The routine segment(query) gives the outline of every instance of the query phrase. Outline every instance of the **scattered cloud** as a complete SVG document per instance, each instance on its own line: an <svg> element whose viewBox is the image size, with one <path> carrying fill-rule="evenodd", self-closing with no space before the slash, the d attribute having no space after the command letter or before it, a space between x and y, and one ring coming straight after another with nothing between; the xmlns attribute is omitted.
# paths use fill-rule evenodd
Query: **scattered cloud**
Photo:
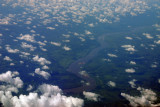
<svg viewBox="0 0 160 107"><path fill-rule="evenodd" d="M130 61L131 66L132 65L136 65L136 62L134 61Z"/></svg>
<svg viewBox="0 0 160 107"><path fill-rule="evenodd" d="M148 33L143 33L144 36L146 36L146 38L150 39L154 38Z"/></svg>
<svg viewBox="0 0 160 107"><path fill-rule="evenodd" d="M70 48L65 45L63 48L64 50L69 51L72 49Z"/></svg>
<svg viewBox="0 0 160 107"><path fill-rule="evenodd" d="M155 102L157 100L156 93L149 89L146 89L139 87L138 86L137 90L140 91L141 95L139 96L131 96L127 94L123 93L121 93L121 97L122 96L127 99L130 103L130 105L134 107L142 106L145 107L143 106L148 107L156 107L160 106L160 104L154 104L154 100Z"/></svg>
<svg viewBox="0 0 160 107"><path fill-rule="evenodd" d="M40 75L46 79L47 79L51 76L50 75L48 72L42 71L39 69L41 68L36 68L35 71L36 74Z"/></svg>
<svg viewBox="0 0 160 107"><path fill-rule="evenodd" d="M87 92L83 91L83 95L84 95L86 99L94 101L98 101L99 99L98 100L99 95L91 92Z"/></svg>
<svg viewBox="0 0 160 107"><path fill-rule="evenodd" d="M84 76L88 76L87 72L85 71L80 71L79 73Z"/></svg>
<svg viewBox="0 0 160 107"><path fill-rule="evenodd" d="M18 38L16 39L23 40L31 42L35 42L34 36L32 36L28 34L22 35L24 34L20 34L20 37L16 37Z"/></svg>
<svg viewBox="0 0 160 107"><path fill-rule="evenodd" d="M38 95L38 93L34 92L35 93L30 92L29 95L26 95L20 94L19 97L15 96L14 97L10 91L0 91L0 100L5 107L82 107L84 103L85 102L81 99L72 97L71 96L69 97L62 95L62 92L60 88L59 90L59 87L47 84L40 85L38 89L41 94L42 95Z"/></svg>
<svg viewBox="0 0 160 107"><path fill-rule="evenodd" d="M110 81L106 84L110 87L116 87L116 83L112 81Z"/></svg>
<svg viewBox="0 0 160 107"><path fill-rule="evenodd" d="M113 54L109 54L111 53L107 54L109 57L119 57L117 55Z"/></svg>
<svg viewBox="0 0 160 107"><path fill-rule="evenodd" d="M128 82L131 86L132 88L136 88L136 84L134 83L138 80L134 79Z"/></svg>
<svg viewBox="0 0 160 107"><path fill-rule="evenodd" d="M55 42L50 42L51 44L57 46L61 46L61 43Z"/></svg>
<svg viewBox="0 0 160 107"><path fill-rule="evenodd" d="M51 62L46 59L42 57L40 57L37 55L36 54L34 58L33 56L33 61L35 61L41 64L42 65L51 64Z"/></svg>
<svg viewBox="0 0 160 107"><path fill-rule="evenodd" d="M128 73L132 73L136 72L135 69L131 68L132 69L127 69L124 71Z"/></svg>
<svg viewBox="0 0 160 107"><path fill-rule="evenodd" d="M5 55L4 60L8 61L12 61L12 60L9 56L6 56Z"/></svg>
<svg viewBox="0 0 160 107"><path fill-rule="evenodd" d="M126 51L130 51L131 52L136 51L135 48L135 46L129 45L122 45L121 47L125 48Z"/></svg>
<svg viewBox="0 0 160 107"><path fill-rule="evenodd" d="M0 74L0 81L3 82L7 83L18 88L22 88L23 86L23 81L19 78L21 77L14 77L18 75L18 74L19 73L15 72L8 71L5 73Z"/></svg>

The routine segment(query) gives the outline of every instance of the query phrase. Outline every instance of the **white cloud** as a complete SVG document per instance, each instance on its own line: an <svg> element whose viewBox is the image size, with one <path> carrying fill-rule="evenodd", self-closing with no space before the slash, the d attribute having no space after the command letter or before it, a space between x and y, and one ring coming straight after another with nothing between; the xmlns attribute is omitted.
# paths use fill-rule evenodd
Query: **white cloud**
<svg viewBox="0 0 160 107"><path fill-rule="evenodd" d="M87 92L83 91L83 95L84 95L86 99L94 101L98 101L98 99L99 95L91 92Z"/></svg>
<svg viewBox="0 0 160 107"><path fill-rule="evenodd" d="M6 56L5 55L4 60L8 61L12 61L12 59L10 57Z"/></svg>
<svg viewBox="0 0 160 107"><path fill-rule="evenodd" d="M13 77L16 75L13 71L13 73L10 71L8 71L5 73L0 74L0 81L3 82L9 83L9 84L17 87L18 88L22 88L23 86L23 81L18 77ZM17 75L18 75L18 74L17 73Z"/></svg>
<svg viewBox="0 0 160 107"><path fill-rule="evenodd" d="M33 88L32 84L31 86L30 84L27 88L27 91L31 91Z"/></svg>
<svg viewBox="0 0 160 107"><path fill-rule="evenodd" d="M154 38L148 33L143 33L144 36L146 36L146 38L150 39Z"/></svg>
<svg viewBox="0 0 160 107"><path fill-rule="evenodd" d="M35 71L35 73L42 76L46 79L47 79L51 76L50 75L48 72L42 71L39 69L41 68L36 68Z"/></svg>
<svg viewBox="0 0 160 107"><path fill-rule="evenodd" d="M63 49L67 51L71 50L71 48L70 48L65 45L63 48Z"/></svg>
<svg viewBox="0 0 160 107"><path fill-rule="evenodd" d="M17 49L12 49L8 46L7 45L6 50L10 53L18 53L20 51Z"/></svg>
<svg viewBox="0 0 160 107"><path fill-rule="evenodd" d="M95 24L91 23L87 25L90 27L94 27L94 25Z"/></svg>
<svg viewBox="0 0 160 107"><path fill-rule="evenodd" d="M122 96L128 100L129 101L131 106L136 107L141 106L145 107L143 106L148 107L156 107L160 106L160 104L153 104L155 103L153 102L157 100L156 93L151 90L142 88L140 87L138 87L137 90L140 91L141 95L139 96L131 96L127 94L123 93L121 93L121 97Z"/></svg>
<svg viewBox="0 0 160 107"><path fill-rule="evenodd" d="M128 73L132 73L136 72L135 69L131 68L132 69L127 69L124 71Z"/></svg>
<svg viewBox="0 0 160 107"><path fill-rule="evenodd" d="M17 37L18 39L27 41L31 42L35 42L34 36L32 36L28 34L22 35L24 34L20 34L20 37Z"/></svg>
<svg viewBox="0 0 160 107"><path fill-rule="evenodd" d="M24 42L22 42L21 47L23 48L27 48L31 50L29 51L33 51L37 48L35 47L34 47L31 45Z"/></svg>
<svg viewBox="0 0 160 107"><path fill-rule="evenodd" d="M51 27L47 27L47 29L51 30L55 30L55 28Z"/></svg>
<svg viewBox="0 0 160 107"><path fill-rule="evenodd" d="M160 79L158 79L158 83L160 83Z"/></svg>
<svg viewBox="0 0 160 107"><path fill-rule="evenodd" d="M109 57L119 57L117 55L113 54L109 54L111 53L107 54Z"/></svg>
<svg viewBox="0 0 160 107"><path fill-rule="evenodd" d="M85 29L85 34L90 35L92 34L90 31L86 30Z"/></svg>
<svg viewBox="0 0 160 107"><path fill-rule="evenodd" d="M135 83L137 80L134 79L128 82L131 86L132 88L136 88L136 84Z"/></svg>
<svg viewBox="0 0 160 107"><path fill-rule="evenodd" d="M46 69L44 70L49 69L49 67L45 65L41 68L44 69Z"/></svg>
<svg viewBox="0 0 160 107"><path fill-rule="evenodd" d="M132 40L132 38L130 37L124 37L127 38L125 39Z"/></svg>
<svg viewBox="0 0 160 107"><path fill-rule="evenodd" d="M160 44L160 40L159 40L154 43L159 44Z"/></svg>
<svg viewBox="0 0 160 107"><path fill-rule="evenodd" d="M135 46L129 45L122 45L121 47L125 48L126 51L132 51L130 52L136 51L135 48Z"/></svg>
<svg viewBox="0 0 160 107"><path fill-rule="evenodd" d="M1 34L0 32L0 37L3 36L2 32Z"/></svg>
<svg viewBox="0 0 160 107"><path fill-rule="evenodd" d="M51 44L57 46L61 46L61 43L55 42L50 42Z"/></svg>
<svg viewBox="0 0 160 107"><path fill-rule="evenodd" d="M112 81L110 81L107 83L109 87L116 87L116 83Z"/></svg>
<svg viewBox="0 0 160 107"><path fill-rule="evenodd" d="M46 59L42 57L39 57L37 54L34 58L33 56L33 60L41 64L41 65L50 64L52 63Z"/></svg>
<svg viewBox="0 0 160 107"><path fill-rule="evenodd" d="M22 94L18 96L20 97L15 96L14 97L10 91L4 92L5 91L0 91L0 100L5 107L82 107L84 102L82 99L71 97L71 96L69 97L62 95L61 89L59 89L59 87L51 85L46 84L42 84L44 85L39 86L38 90L41 92L41 95L38 95L38 93L29 93L29 95L24 95Z"/></svg>
<svg viewBox="0 0 160 107"><path fill-rule="evenodd" d="M136 65L136 62L134 61L130 61L131 66L132 65Z"/></svg>
<svg viewBox="0 0 160 107"><path fill-rule="evenodd" d="M84 76L88 76L87 72L85 71L80 71L79 73Z"/></svg>

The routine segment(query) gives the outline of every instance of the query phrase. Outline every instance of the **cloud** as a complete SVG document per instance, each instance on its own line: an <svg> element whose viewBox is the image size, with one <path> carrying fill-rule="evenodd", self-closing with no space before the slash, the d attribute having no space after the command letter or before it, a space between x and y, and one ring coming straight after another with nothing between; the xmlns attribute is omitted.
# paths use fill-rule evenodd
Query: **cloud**
<svg viewBox="0 0 160 107"><path fill-rule="evenodd" d="M30 84L27 88L27 91L31 91L33 88L32 84L31 86Z"/></svg>
<svg viewBox="0 0 160 107"><path fill-rule="evenodd" d="M34 47L31 45L24 42L22 42L21 47L26 49L27 48L31 50L29 51L33 51L37 48L35 47Z"/></svg>
<svg viewBox="0 0 160 107"><path fill-rule="evenodd" d="M8 61L12 61L12 59L10 57L6 56L5 55L4 60Z"/></svg>
<svg viewBox="0 0 160 107"><path fill-rule="evenodd" d="M45 65L41 68L44 69L46 69L44 70L49 69L49 67Z"/></svg>
<svg viewBox="0 0 160 107"><path fill-rule="evenodd" d="M128 73L132 73L136 72L135 69L131 68L132 69L127 69L124 71Z"/></svg>
<svg viewBox="0 0 160 107"><path fill-rule="evenodd" d="M110 57L119 57L117 55L111 54L106 54Z"/></svg>
<svg viewBox="0 0 160 107"><path fill-rule="evenodd" d="M86 99L94 101L98 101L98 99L99 95L91 92L87 92L83 91L83 95L84 95Z"/></svg>
<svg viewBox="0 0 160 107"><path fill-rule="evenodd" d="M84 76L88 76L87 72L85 71L80 71L79 73Z"/></svg>
<svg viewBox="0 0 160 107"><path fill-rule="evenodd" d="M160 40L159 40L154 43L159 44L160 44Z"/></svg>
<svg viewBox="0 0 160 107"><path fill-rule="evenodd" d="M33 60L41 64L42 65L51 64L51 62L46 59L42 57L40 57L37 55L36 54L34 58L33 56Z"/></svg>
<svg viewBox="0 0 160 107"><path fill-rule="evenodd" d="M132 65L136 65L136 62L132 61L130 61L131 66Z"/></svg>
<svg viewBox="0 0 160 107"><path fill-rule="evenodd" d="M57 46L61 46L61 43L55 42L50 42L51 44Z"/></svg>
<svg viewBox="0 0 160 107"><path fill-rule="evenodd" d="M132 51L130 52L136 51L135 48L135 46L129 45L122 45L121 47L125 48L126 51Z"/></svg>
<svg viewBox="0 0 160 107"><path fill-rule="evenodd" d="M126 39L130 40L134 39L130 37L125 37Z"/></svg>
<svg viewBox="0 0 160 107"><path fill-rule="evenodd" d="M84 102L82 99L71 97L72 96L68 97L63 95L62 94L61 88L60 90L59 87L47 84L40 85L38 89L41 95L38 95L38 93L29 93L29 95L24 95L22 94L18 96L20 97L15 96L14 97L10 91L4 92L5 91L0 91L0 100L4 106L5 107L82 107Z"/></svg>
<svg viewBox="0 0 160 107"><path fill-rule="evenodd" d="M131 106L136 107L141 106L145 107L143 106L148 107L156 107L160 106L160 104L153 104L155 103L153 102L157 100L156 93L151 90L142 88L140 87L138 87L137 90L140 91L141 95L139 96L131 96L127 94L123 93L121 93L121 97L122 96L128 100L129 101Z"/></svg>
<svg viewBox="0 0 160 107"><path fill-rule="evenodd" d="M12 49L8 46L7 45L6 50L10 53L18 53L20 51L17 49Z"/></svg>
<svg viewBox="0 0 160 107"><path fill-rule="evenodd" d="M35 42L34 36L32 36L28 34L22 35L24 34L20 34L20 37L17 37L18 39L27 41L31 42Z"/></svg>
<svg viewBox="0 0 160 107"><path fill-rule="evenodd" d="M144 36L146 36L146 38L150 39L154 38L148 33L143 33Z"/></svg>
<svg viewBox="0 0 160 107"><path fill-rule="evenodd" d="M91 23L87 25L90 27L94 27L94 25L95 24Z"/></svg>
<svg viewBox="0 0 160 107"><path fill-rule="evenodd" d="M116 87L116 83L112 81L110 81L106 84L108 84L108 86L112 87Z"/></svg>
<svg viewBox="0 0 160 107"><path fill-rule="evenodd" d="M86 30L85 29L85 34L90 35L92 34L90 31Z"/></svg>
<svg viewBox="0 0 160 107"><path fill-rule="evenodd" d="M35 71L35 73L42 76L46 79L47 79L51 76L50 75L48 72L42 71L39 69L41 68L36 68Z"/></svg>
<svg viewBox="0 0 160 107"><path fill-rule="evenodd" d="M136 88L136 84L134 83L138 80L134 79L128 82L131 86L132 88Z"/></svg>
<svg viewBox="0 0 160 107"><path fill-rule="evenodd" d="M3 82L8 83L8 84L16 87L17 88L22 88L23 86L23 81L19 78L21 77L14 77L20 74L16 72L6 71L8 72L0 74L0 81Z"/></svg>
<svg viewBox="0 0 160 107"><path fill-rule="evenodd" d="M71 50L71 48L70 48L65 45L63 48L63 49L67 51Z"/></svg>

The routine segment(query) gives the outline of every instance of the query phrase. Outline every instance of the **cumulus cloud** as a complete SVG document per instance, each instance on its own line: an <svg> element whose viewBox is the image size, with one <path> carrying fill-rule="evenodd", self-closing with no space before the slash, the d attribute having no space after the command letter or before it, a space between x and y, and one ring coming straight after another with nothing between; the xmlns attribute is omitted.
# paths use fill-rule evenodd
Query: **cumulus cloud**
<svg viewBox="0 0 160 107"><path fill-rule="evenodd" d="M35 47L34 47L31 45L24 42L22 42L21 47L26 49L27 48L31 50L29 51L33 51L37 48Z"/></svg>
<svg viewBox="0 0 160 107"><path fill-rule="evenodd" d="M20 37L17 37L18 39L27 41L31 42L35 42L34 36L32 36L28 34L22 35L24 34L20 34Z"/></svg>
<svg viewBox="0 0 160 107"><path fill-rule="evenodd" d="M50 42L51 44L57 46L61 46L61 43L55 42Z"/></svg>
<svg viewBox="0 0 160 107"><path fill-rule="evenodd" d="M154 43L159 44L160 44L160 40L159 40Z"/></svg>
<svg viewBox="0 0 160 107"><path fill-rule="evenodd" d="M134 61L130 61L131 66L132 65L136 65L136 62Z"/></svg>
<svg viewBox="0 0 160 107"><path fill-rule="evenodd" d="M85 34L90 35L92 34L90 31L86 30L85 29Z"/></svg>
<svg viewBox="0 0 160 107"><path fill-rule="evenodd" d="M112 81L110 81L106 84L110 87L116 87L116 83Z"/></svg>
<svg viewBox="0 0 160 107"><path fill-rule="evenodd" d="M85 71L80 71L79 73L84 76L88 76L87 72Z"/></svg>
<svg viewBox="0 0 160 107"><path fill-rule="evenodd" d="M136 84L134 83L138 80L134 79L128 82L131 86L132 88L136 88Z"/></svg>
<svg viewBox="0 0 160 107"><path fill-rule="evenodd" d="M126 51L130 51L131 52L136 51L135 48L135 46L129 45L122 45L121 47L125 48Z"/></svg>
<svg viewBox="0 0 160 107"><path fill-rule="evenodd" d="M35 61L41 64L42 65L51 64L51 62L46 59L42 57L39 57L37 54L34 58L33 56L33 61Z"/></svg>
<svg viewBox="0 0 160 107"><path fill-rule="evenodd" d="M109 54L111 53L107 54L109 57L119 57L117 55L113 54Z"/></svg>
<svg viewBox="0 0 160 107"><path fill-rule="evenodd" d="M140 106L147 107L156 107L160 106L160 104L154 104L154 100L155 102L157 100L156 93L149 89L146 89L139 87L138 86L137 90L140 91L141 95L139 96L131 96L127 94L123 93L121 93L121 97L122 96L127 99L130 103L131 106L136 107Z"/></svg>
<svg viewBox="0 0 160 107"><path fill-rule="evenodd" d="M46 69L44 70L49 69L49 67L45 65L41 68L44 69Z"/></svg>
<svg viewBox="0 0 160 107"><path fill-rule="evenodd" d="M94 101L98 101L98 99L99 95L91 92L87 92L83 91L83 95L84 95L86 99Z"/></svg>
<svg viewBox="0 0 160 107"><path fill-rule="evenodd" d="M125 37L126 39L130 40L134 39L130 37Z"/></svg>
<svg viewBox="0 0 160 107"><path fill-rule="evenodd" d="M148 33L143 33L144 36L146 36L146 38L150 39L154 38Z"/></svg>
<svg viewBox="0 0 160 107"><path fill-rule="evenodd" d="M50 75L48 72L42 71L39 69L41 68L36 68L35 71L36 74L40 75L46 79L47 79L51 76Z"/></svg>
<svg viewBox="0 0 160 107"><path fill-rule="evenodd" d="M59 87L51 85L46 84L40 85L38 89L41 94L42 95L38 95L38 93L29 93L29 95L24 95L22 94L18 96L20 97L15 96L14 97L10 91L4 92L5 91L0 91L0 100L5 107L82 107L84 102L82 99L71 97L72 96L68 97L63 95L62 94L61 88L60 90Z"/></svg>
<svg viewBox="0 0 160 107"><path fill-rule="evenodd" d="M17 49L12 49L8 46L7 45L6 50L10 53L18 53L20 51Z"/></svg>
<svg viewBox="0 0 160 107"><path fill-rule="evenodd" d="M10 72L12 71L8 71L5 73L0 74L0 81L8 83L15 86L19 88L22 88L23 84L23 81L18 77L14 77L15 75L15 73Z"/></svg>
<svg viewBox="0 0 160 107"><path fill-rule="evenodd" d="M10 57L6 56L5 55L4 60L8 61L12 61L12 59Z"/></svg>
<svg viewBox="0 0 160 107"><path fill-rule="evenodd" d="M63 48L63 49L67 51L71 50L71 48L70 48L65 45Z"/></svg>
<svg viewBox="0 0 160 107"><path fill-rule="evenodd" d="M125 72L130 73L134 73L135 71L135 69L131 68L130 69L126 69Z"/></svg>
<svg viewBox="0 0 160 107"><path fill-rule="evenodd" d="M31 86L30 84L27 88L27 91L31 91L33 88L32 84Z"/></svg>

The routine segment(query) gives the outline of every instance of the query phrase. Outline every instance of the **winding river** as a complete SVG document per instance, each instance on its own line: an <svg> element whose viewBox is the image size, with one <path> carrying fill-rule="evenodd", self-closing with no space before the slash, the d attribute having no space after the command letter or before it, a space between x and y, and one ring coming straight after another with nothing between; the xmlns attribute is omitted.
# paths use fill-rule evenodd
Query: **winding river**
<svg viewBox="0 0 160 107"><path fill-rule="evenodd" d="M98 41L100 44L100 46L92 50L88 55L84 57L79 59L71 64L67 70L68 71L74 74L79 77L87 83L89 84L83 84L82 86L74 88L64 90L64 92L68 92L66 93L70 92L75 93L79 93L85 91L89 91L95 88L96 87L96 83L94 79L88 75L86 76L81 75L79 72L81 71L81 67L84 66L81 64L84 64L88 62L89 61L98 54L98 52L106 47L106 42L105 44L104 37L107 35L103 35L98 37Z"/></svg>

